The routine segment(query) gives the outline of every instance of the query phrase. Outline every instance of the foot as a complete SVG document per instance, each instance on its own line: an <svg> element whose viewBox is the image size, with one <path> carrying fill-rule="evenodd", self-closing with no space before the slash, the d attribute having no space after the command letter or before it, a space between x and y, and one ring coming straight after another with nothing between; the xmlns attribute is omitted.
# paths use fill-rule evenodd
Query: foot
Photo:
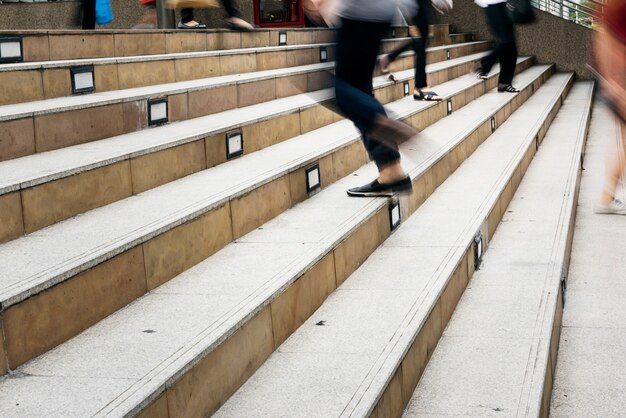
<svg viewBox="0 0 626 418"><path fill-rule="evenodd" d="M498 87L498 92L515 93L519 93L520 91L512 86L511 84L500 84Z"/></svg>
<svg viewBox="0 0 626 418"><path fill-rule="evenodd" d="M609 214L626 215L626 204L618 199L614 199L608 203L602 202L598 202L594 208L594 212L600 214Z"/></svg>
<svg viewBox="0 0 626 418"><path fill-rule="evenodd" d="M194 20L191 21L183 23L181 20L177 25L178 29L206 29L206 25L198 22Z"/></svg>
<svg viewBox="0 0 626 418"><path fill-rule="evenodd" d="M412 192L412 184L410 176L405 177L390 183L380 183L378 178L374 181L363 186L352 188L347 191L347 195L354 197L366 197L387 196L391 196L397 193L406 194Z"/></svg>
<svg viewBox="0 0 626 418"><path fill-rule="evenodd" d="M487 72L483 69L481 64L480 61L475 63L472 72L477 78L485 80L488 78L488 72Z"/></svg>
<svg viewBox="0 0 626 418"><path fill-rule="evenodd" d="M419 90L421 89L415 89L414 92L413 96L414 100L435 101L439 101L443 100L443 98L433 91Z"/></svg>
<svg viewBox="0 0 626 418"><path fill-rule="evenodd" d="M232 17L228 19L228 21L229 27L234 30L246 31L250 31L254 30L254 26L242 19L237 17Z"/></svg>
<svg viewBox="0 0 626 418"><path fill-rule="evenodd" d="M378 64L380 69L383 74L385 74L389 73L389 69L388 67L390 63L390 61L388 55L382 55L379 59Z"/></svg>

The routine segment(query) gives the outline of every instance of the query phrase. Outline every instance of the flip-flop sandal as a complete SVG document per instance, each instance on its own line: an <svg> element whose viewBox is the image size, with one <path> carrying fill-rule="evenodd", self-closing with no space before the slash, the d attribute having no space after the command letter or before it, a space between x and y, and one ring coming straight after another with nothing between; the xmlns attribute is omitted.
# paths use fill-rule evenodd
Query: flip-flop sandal
<svg viewBox="0 0 626 418"><path fill-rule="evenodd" d="M417 94L414 93L413 96L414 100L435 101L440 101L444 99L440 97L439 98L438 94L433 91L423 91L419 90Z"/></svg>

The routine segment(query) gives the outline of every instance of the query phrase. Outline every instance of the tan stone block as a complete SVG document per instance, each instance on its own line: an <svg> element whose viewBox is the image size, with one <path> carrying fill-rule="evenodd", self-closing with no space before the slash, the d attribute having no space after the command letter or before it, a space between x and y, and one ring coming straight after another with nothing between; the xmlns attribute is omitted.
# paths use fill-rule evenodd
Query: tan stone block
<svg viewBox="0 0 626 418"><path fill-rule="evenodd" d="M447 324L451 317L465 288L464 284L466 275L465 270L467 267L466 263L461 262L456 268L448 282L444 291L441 296L441 318L443 323Z"/></svg>
<svg viewBox="0 0 626 418"><path fill-rule="evenodd" d="M251 48L264 47L271 46L270 41L270 32L266 30L258 30L251 32L241 32L241 48Z"/></svg>
<svg viewBox="0 0 626 418"><path fill-rule="evenodd" d="M6 242L19 237L24 234L23 215L20 192L18 191L5 194L0 196L0 214L2 214L2 222L0 222L0 243Z"/></svg>
<svg viewBox="0 0 626 418"><path fill-rule="evenodd" d="M285 77L281 77L276 80L276 94L277 98L281 98L296 95L307 92L307 76L308 75L304 74Z"/></svg>
<svg viewBox="0 0 626 418"><path fill-rule="evenodd" d="M432 177L433 185L435 188L442 184L446 180L450 174L451 170L450 169L450 161L446 155L441 158L431 169L433 174Z"/></svg>
<svg viewBox="0 0 626 418"><path fill-rule="evenodd" d="M327 254L310 269L307 273L310 277L311 293L311 314L313 314L323 303L326 299L337 287L335 272L334 257L333 252Z"/></svg>
<svg viewBox="0 0 626 418"><path fill-rule="evenodd" d="M284 292L271 302L271 308L273 332L276 349L302 324L308 319L311 313L311 295L310 276L305 274L299 278L287 288Z"/></svg>
<svg viewBox="0 0 626 418"><path fill-rule="evenodd" d="M114 39L113 34L95 33L90 34L70 35L49 35L50 60L57 60L76 59L85 58L102 58L115 56Z"/></svg>
<svg viewBox="0 0 626 418"><path fill-rule="evenodd" d="M142 295L146 292L142 248L138 246L123 253L51 288L10 307L5 311L3 321L9 365L12 369L66 341Z"/></svg>
<svg viewBox="0 0 626 418"><path fill-rule="evenodd" d="M73 95L72 88L70 70L65 68L59 69L47 69L43 71L43 84L44 94L46 99L51 98L69 96ZM96 90L98 87L96 84Z"/></svg>
<svg viewBox="0 0 626 418"><path fill-rule="evenodd" d="M210 416L258 369L274 350L270 308L267 307L208 355L168 389L167 393L169 412L169 417L193 417Z"/></svg>
<svg viewBox="0 0 626 418"><path fill-rule="evenodd" d="M23 211L25 232L29 233L86 211L123 199L132 195L130 164L127 160L77 174L22 190Z"/></svg>
<svg viewBox="0 0 626 418"><path fill-rule="evenodd" d="M4 337L4 331L3 333L1 326L0 328L0 332L2 332L2 334L0 334L0 377L8 372L8 361L4 347L5 346Z"/></svg>
<svg viewBox="0 0 626 418"><path fill-rule="evenodd" d="M403 401L402 385L403 379L403 372L402 367L398 367L392 379L389 383L371 415L370 418L378 418L401 417L404 410L405 404Z"/></svg>
<svg viewBox="0 0 626 418"><path fill-rule="evenodd" d="M333 160L333 155L331 154L321 158L318 162L319 166L320 180L320 184L321 188L325 188L335 181L334 175Z"/></svg>
<svg viewBox="0 0 626 418"><path fill-rule="evenodd" d="M306 175L305 168L301 168L301 169L294 171L289 174L290 184L290 193L292 204L300 203L308 198L308 195L306 187Z"/></svg>
<svg viewBox="0 0 626 418"><path fill-rule="evenodd" d="M140 101L126 102L123 103L123 113L124 123L123 132L125 133L138 131L148 127L148 121L147 100L138 100Z"/></svg>
<svg viewBox="0 0 626 418"><path fill-rule="evenodd" d="M331 179L334 182L352 173L364 164L368 162L369 158L367 152L360 140L354 142L351 144L332 154L333 173Z"/></svg>
<svg viewBox="0 0 626 418"><path fill-rule="evenodd" d="M16 71L0 72L0 105L25 102L40 100L44 98L44 91L41 73L35 70L30 71Z"/></svg>
<svg viewBox="0 0 626 418"><path fill-rule="evenodd" d="M370 255L389 235L390 231L389 217L387 208L383 208L363 224L347 238L336 247L334 251L335 257L336 277L338 286L354 272Z"/></svg>
<svg viewBox="0 0 626 418"><path fill-rule="evenodd" d="M417 178L413 179L413 192L410 197L409 213L414 213L426 200L431 195L434 190L433 180L432 175L432 171L426 171Z"/></svg>
<svg viewBox="0 0 626 418"><path fill-rule="evenodd" d="M242 43L241 36L241 32L225 32L218 34L220 39L219 48L216 49L237 49L241 48Z"/></svg>
<svg viewBox="0 0 626 418"><path fill-rule="evenodd" d="M232 200L231 202L232 214L233 232L234 240L244 235L272 219L279 214L290 208L292 204L291 200L289 176L286 175L259 187L245 195Z"/></svg>
<svg viewBox="0 0 626 418"><path fill-rule="evenodd" d="M289 67L305 65L311 64L319 62L319 52L316 53L316 49L310 48L306 48L301 49L297 49L286 51L286 66Z"/></svg>
<svg viewBox="0 0 626 418"><path fill-rule="evenodd" d="M270 146L294 137L300 135L300 113L293 113L286 115L280 116L269 120L258 123L258 134L263 138L261 142Z"/></svg>
<svg viewBox="0 0 626 418"><path fill-rule="evenodd" d="M95 85L98 91L113 91L119 89L119 83L117 71L117 65L98 65L94 67L94 75Z"/></svg>
<svg viewBox="0 0 626 418"><path fill-rule="evenodd" d="M188 119L188 97L187 93L181 93L168 96L168 120L171 122L184 120Z"/></svg>
<svg viewBox="0 0 626 418"><path fill-rule="evenodd" d="M276 51L274 52L260 52L256 54L257 60L257 70L259 71L277 69L286 67L286 61L287 51Z"/></svg>
<svg viewBox="0 0 626 418"><path fill-rule="evenodd" d="M213 56L209 57L201 57L181 59L175 59L176 81L183 81L192 80L211 77L220 75L220 65L218 56Z"/></svg>
<svg viewBox="0 0 626 418"><path fill-rule="evenodd" d="M333 123L335 115L335 111L323 106L316 106L314 107L308 108L301 111L301 131L303 134Z"/></svg>
<svg viewBox="0 0 626 418"><path fill-rule="evenodd" d="M237 84L238 98L238 106L242 107L274 100L276 97L276 80L272 78L273 79Z"/></svg>
<svg viewBox="0 0 626 418"><path fill-rule="evenodd" d="M165 33L166 54L189 52L206 51L207 47L207 39L206 34L202 31L197 32L193 31L174 31Z"/></svg>
<svg viewBox="0 0 626 418"><path fill-rule="evenodd" d="M35 135L36 151L40 152L52 150L114 136L124 133L124 122L123 107L121 103L104 106L88 108L67 112L49 114L35 117Z"/></svg>
<svg viewBox="0 0 626 418"><path fill-rule="evenodd" d="M226 144L225 133L216 135L205 138L205 144L207 164L207 168L213 167L226 161L227 159L227 151ZM244 147L247 146L247 139L244 134Z"/></svg>
<svg viewBox="0 0 626 418"><path fill-rule="evenodd" d="M136 416L139 418L169 418L168 404L167 397L167 392L165 392L142 411Z"/></svg>
<svg viewBox="0 0 626 418"><path fill-rule="evenodd" d="M403 360L401 365L403 378L402 387L403 391L402 396L402 401L406 406L410 400L427 364L429 358L427 345L424 339L424 329L422 328L413 342L409 350Z"/></svg>
<svg viewBox="0 0 626 418"><path fill-rule="evenodd" d="M313 91L333 87L333 81L334 75L329 71L316 71L318 72L307 73L307 91Z"/></svg>
<svg viewBox="0 0 626 418"><path fill-rule="evenodd" d="M233 85L225 86L211 89L207 89L192 91L188 93L188 110L189 118L193 118L221 112L225 110L233 109L237 107L237 85Z"/></svg>
<svg viewBox="0 0 626 418"><path fill-rule="evenodd" d="M250 54L220 55L220 67L222 75L226 75L250 72L257 71L256 64L256 54L252 53Z"/></svg>
<svg viewBox="0 0 626 418"><path fill-rule="evenodd" d="M200 171L206 169L205 145L204 140L198 140L196 141L170 148L157 152L144 155L131 159L131 166L133 189L133 194L137 194Z"/></svg>
<svg viewBox="0 0 626 418"><path fill-rule="evenodd" d="M0 161L3 161L28 155L35 153L34 127L33 120L30 116L29 118L20 119L3 122L0 122Z"/></svg>
<svg viewBox="0 0 626 418"><path fill-rule="evenodd" d="M124 89L176 82L176 72L174 60L163 60L161 61L150 61L127 63L122 63L118 64L118 72L120 89Z"/></svg>
<svg viewBox="0 0 626 418"><path fill-rule="evenodd" d="M233 240L230 213L230 205L227 203L158 236L143 244L145 258L147 287L151 290L157 287L212 255Z"/></svg>
<svg viewBox="0 0 626 418"><path fill-rule="evenodd" d="M166 52L165 41L165 33L136 33L132 34L124 33L114 33L115 51L115 56L121 57L130 56L165 54Z"/></svg>
<svg viewBox="0 0 626 418"><path fill-rule="evenodd" d="M50 60L49 38L45 35L34 35L32 36L25 36L22 38L23 56L25 62L48 61Z"/></svg>

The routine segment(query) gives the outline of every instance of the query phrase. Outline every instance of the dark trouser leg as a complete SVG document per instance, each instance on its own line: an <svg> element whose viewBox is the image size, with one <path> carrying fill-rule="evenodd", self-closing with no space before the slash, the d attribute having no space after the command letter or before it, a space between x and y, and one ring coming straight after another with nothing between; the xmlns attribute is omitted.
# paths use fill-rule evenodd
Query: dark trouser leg
<svg viewBox="0 0 626 418"><path fill-rule="evenodd" d="M501 69L499 79L499 84L511 84L513 79L517 57L517 50L515 38L515 33L513 24L508 17L506 13L506 3L498 3L488 6L485 10L487 19L490 29L496 40L496 46L492 52L481 60L481 64L483 71L488 72L492 67L496 61L500 60Z"/></svg>
<svg viewBox="0 0 626 418"><path fill-rule="evenodd" d="M389 26L388 23L353 21L344 18L338 36L336 66L336 100L339 108L357 127L361 132L364 144L371 158L381 167L400 160L400 155L396 149L391 148L372 138L368 138L367 134L371 129L374 123L374 119L379 115L386 116L384 108L372 95L372 78L380 43Z"/></svg>
<svg viewBox="0 0 626 418"><path fill-rule="evenodd" d="M418 13L413 22L417 27L420 32L420 38L413 38L415 55L415 87L418 89L428 86L425 68L426 64L426 47L428 39L429 12L430 2L427 0L418 0Z"/></svg>
<svg viewBox="0 0 626 418"><path fill-rule="evenodd" d="M241 14L236 5L234 0L221 0L222 3L229 17L236 17L241 18Z"/></svg>
<svg viewBox="0 0 626 418"><path fill-rule="evenodd" d="M183 8L181 11L181 21L182 23L186 23L190 22L194 20L193 8Z"/></svg>
<svg viewBox="0 0 626 418"><path fill-rule="evenodd" d="M83 0L83 12L82 29L95 29L95 0Z"/></svg>

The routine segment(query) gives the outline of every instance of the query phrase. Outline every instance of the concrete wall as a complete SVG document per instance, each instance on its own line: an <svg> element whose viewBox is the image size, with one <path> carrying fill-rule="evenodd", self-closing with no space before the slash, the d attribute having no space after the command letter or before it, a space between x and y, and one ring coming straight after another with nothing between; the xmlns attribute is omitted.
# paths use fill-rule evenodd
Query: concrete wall
<svg viewBox="0 0 626 418"><path fill-rule="evenodd" d="M0 30L9 30L58 29L75 29L80 27L80 3L76 1L57 1L53 2L27 3L0 3ZM100 28L119 29L132 28L146 11L139 5L137 0L111 0L115 18L111 24ZM196 18L211 27L219 28L225 26L225 19L226 15L222 8L200 10L196 10ZM253 21L253 11L252 0L238 0L237 4L246 20Z"/></svg>
<svg viewBox="0 0 626 418"><path fill-rule="evenodd" d="M591 30L544 12L536 10L538 21L532 25L526 26L518 26L516 30L520 54L536 56L539 63L557 63L557 71L574 71L579 78L586 79L591 75L585 66L588 61L588 43ZM449 23L455 32L470 32L475 33L477 39L491 39L483 10L474 4L473 0L454 0L454 9L447 15L439 15L433 11L433 17L440 23Z"/></svg>

